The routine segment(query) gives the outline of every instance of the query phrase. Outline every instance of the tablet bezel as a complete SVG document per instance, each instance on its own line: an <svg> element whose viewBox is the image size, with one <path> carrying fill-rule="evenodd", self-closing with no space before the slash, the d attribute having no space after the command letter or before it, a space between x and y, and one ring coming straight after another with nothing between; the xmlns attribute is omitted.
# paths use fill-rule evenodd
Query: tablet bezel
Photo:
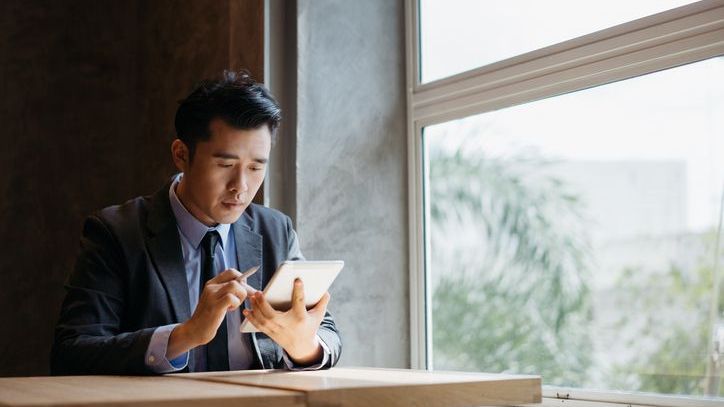
<svg viewBox="0 0 724 407"><path fill-rule="evenodd" d="M291 299L294 280L299 277L304 283L305 306L310 308L317 304L321 298L331 285L344 266L344 261L285 261L281 263L267 285L263 289L264 297L275 310L286 311L291 307ZM242 333L260 332L249 322L245 319L239 328Z"/></svg>

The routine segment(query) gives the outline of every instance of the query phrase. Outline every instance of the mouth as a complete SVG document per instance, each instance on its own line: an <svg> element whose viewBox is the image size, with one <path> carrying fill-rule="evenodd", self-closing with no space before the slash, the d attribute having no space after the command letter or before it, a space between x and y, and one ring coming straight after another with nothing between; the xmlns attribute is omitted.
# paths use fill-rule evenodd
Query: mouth
<svg viewBox="0 0 724 407"><path fill-rule="evenodd" d="M235 209L240 208L244 206L244 202L232 201L222 201L222 205L229 209Z"/></svg>

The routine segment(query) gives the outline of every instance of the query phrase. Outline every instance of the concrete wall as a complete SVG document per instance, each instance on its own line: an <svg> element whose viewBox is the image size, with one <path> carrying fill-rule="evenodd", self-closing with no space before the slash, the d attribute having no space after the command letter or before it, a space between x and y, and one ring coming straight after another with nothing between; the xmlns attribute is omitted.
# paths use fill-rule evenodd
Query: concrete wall
<svg viewBox="0 0 724 407"><path fill-rule="evenodd" d="M35 2L0 0L0 193L0 231L2 287L0 293L0 376L47 374L50 343L63 292L62 285L75 260L82 218L93 210L156 190L174 170L169 155L176 104L198 79L219 73L223 68L249 68L259 79L262 74L261 0L143 1L78 0L70 2ZM342 365L409 366L409 358L403 12L402 1L377 0L369 1L284 0L294 7L287 21L294 37L283 68L292 68L288 92L298 103L298 121L287 149L292 159L283 166L293 176L280 179L277 189L294 188L290 204L280 206L296 218L303 248L310 259L344 258L348 265L334 288L331 307L342 331L345 344ZM293 110L283 125L295 126Z"/></svg>
<svg viewBox="0 0 724 407"><path fill-rule="evenodd" d="M387 367L408 367L410 362L407 222L404 32L404 9L402 1L378 0L355 1L297 0L297 61L297 135L296 202L297 226L303 250L308 259L344 259L347 265L333 287L331 309L342 332L344 344L341 364Z"/></svg>

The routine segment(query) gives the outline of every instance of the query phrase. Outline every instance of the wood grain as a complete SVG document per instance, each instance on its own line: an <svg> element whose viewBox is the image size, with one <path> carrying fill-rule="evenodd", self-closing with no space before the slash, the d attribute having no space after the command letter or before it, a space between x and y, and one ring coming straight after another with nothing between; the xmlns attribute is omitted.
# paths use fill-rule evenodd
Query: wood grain
<svg viewBox="0 0 724 407"><path fill-rule="evenodd" d="M200 406L259 405L279 407L304 405L304 394L297 392L239 385L233 385L169 377L88 376L66 376L62 377L0 378L0 406L88 406L92 405L113 406Z"/></svg>
<svg viewBox="0 0 724 407"><path fill-rule="evenodd" d="M270 371L216 373L183 375L190 379L305 392L308 406L361 406L374 405L397 406L441 406L506 405L530 403L541 403L541 381L539 376L449 372L435 372L415 370L363 368L335 368L329 370L308 372Z"/></svg>
<svg viewBox="0 0 724 407"><path fill-rule="evenodd" d="M293 372L277 370L174 374L161 377L99 376L37 377L0 379L0 406L87 406L91 405L114 406L183 406L263 405L267 407L288 406L446 406L517 405L541 402L541 382L538 376L448 372L434 372L414 370L365 368L335 368L328 370L304 372Z"/></svg>

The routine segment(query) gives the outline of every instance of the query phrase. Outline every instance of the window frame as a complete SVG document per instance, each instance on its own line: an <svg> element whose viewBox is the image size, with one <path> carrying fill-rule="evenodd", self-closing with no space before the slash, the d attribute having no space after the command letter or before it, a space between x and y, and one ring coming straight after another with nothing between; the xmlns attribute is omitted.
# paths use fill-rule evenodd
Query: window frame
<svg viewBox="0 0 724 407"><path fill-rule="evenodd" d="M441 79L426 83L420 81L420 45L419 0L405 0L407 135L408 163L409 264L411 368L432 370L431 315L431 294L427 288L430 258L429 238L425 220L430 218L425 182L428 174L425 164L426 155L423 129L428 126L631 78L653 72L724 55L724 0L704 0L628 22ZM543 405L560 405L563 398L569 406L600 406L639 405L669 407L678 406L690 407L721 406L721 400L657 394L594 391L547 386L543 386Z"/></svg>

